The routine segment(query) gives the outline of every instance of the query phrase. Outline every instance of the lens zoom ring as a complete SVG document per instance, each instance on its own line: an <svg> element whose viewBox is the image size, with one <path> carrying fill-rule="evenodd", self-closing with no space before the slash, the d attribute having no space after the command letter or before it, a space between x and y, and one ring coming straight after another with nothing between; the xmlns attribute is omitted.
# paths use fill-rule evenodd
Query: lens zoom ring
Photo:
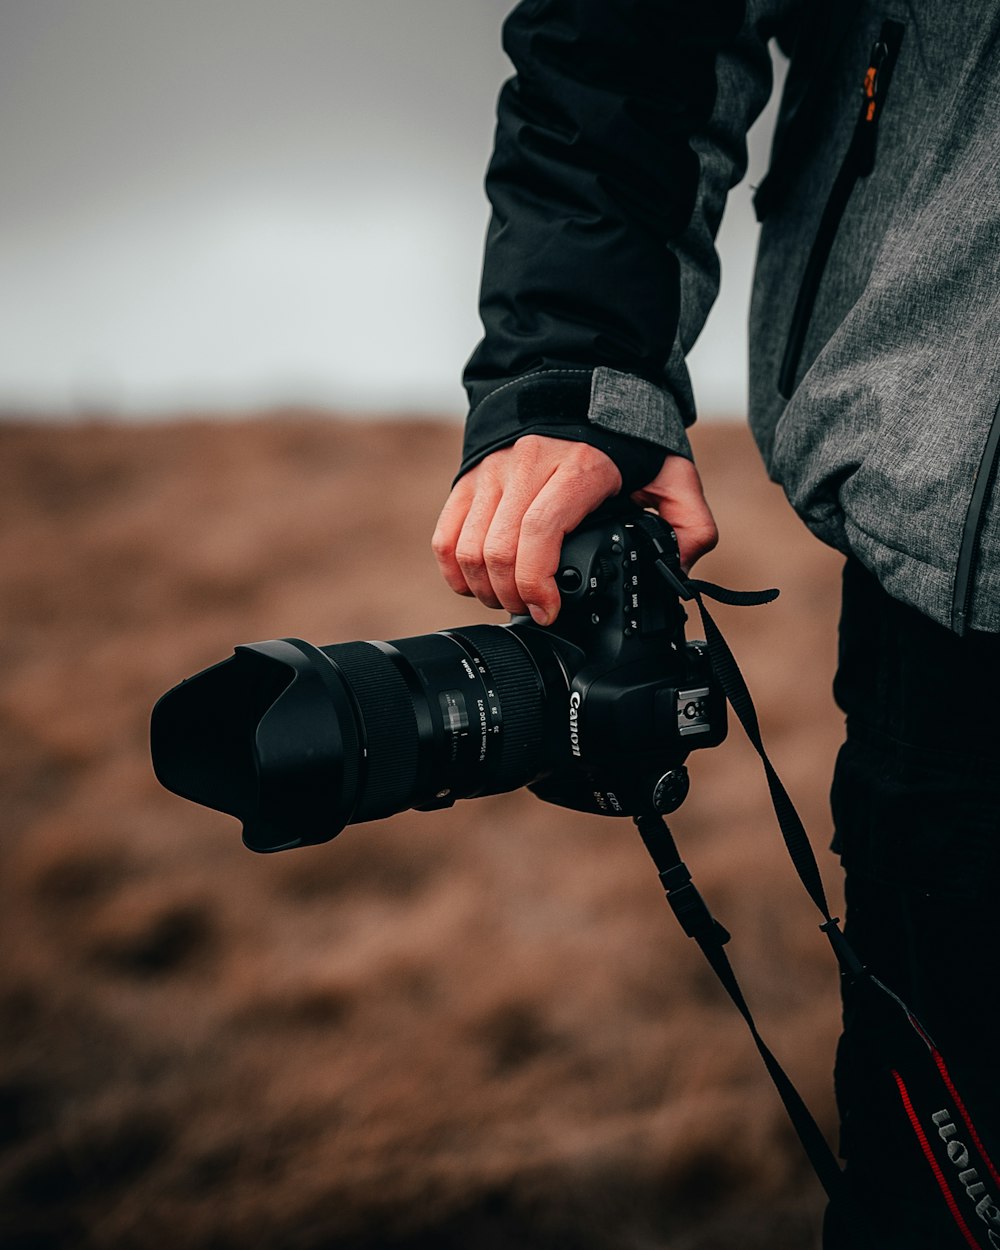
<svg viewBox="0 0 1000 1250"><path fill-rule="evenodd" d="M323 648L346 678L361 713L367 747L366 767L360 796L352 821L357 822L380 818L410 807L417 772L418 730L412 695L392 660L369 642L352 642Z"/></svg>
<svg viewBox="0 0 1000 1250"><path fill-rule="evenodd" d="M508 630L495 626L474 626L450 631L454 637L464 638L481 657L490 671L499 703L502 720L501 755L497 773L505 790L524 784L536 776L542 755L543 735L543 693L540 679L534 663L524 648Z"/></svg>

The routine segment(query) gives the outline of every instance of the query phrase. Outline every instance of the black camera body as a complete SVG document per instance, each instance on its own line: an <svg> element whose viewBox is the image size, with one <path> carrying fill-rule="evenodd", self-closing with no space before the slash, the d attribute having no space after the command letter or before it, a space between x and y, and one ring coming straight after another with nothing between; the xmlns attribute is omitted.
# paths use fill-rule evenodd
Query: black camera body
<svg viewBox="0 0 1000 1250"><path fill-rule="evenodd" d="M239 646L232 657L169 690L154 707L150 738L155 772L167 789L241 819L249 848L268 851L327 841L347 826L411 808L434 810L468 798L527 786L543 800L582 811L622 817L675 809L687 793L686 757L693 749L718 745L726 735L725 697L710 665L705 643L685 641L684 583L672 530L657 517L620 502L601 509L565 539L557 577L563 604L557 621L546 629L519 615L506 625L466 626L389 642L353 642L320 647L293 638Z"/></svg>
<svg viewBox="0 0 1000 1250"><path fill-rule="evenodd" d="M581 811L631 816L649 808L652 799L663 812L676 808L688 790L683 764L691 749L718 745L726 736L726 701L712 671L704 643L684 640L685 613L678 595L682 582L675 537L667 524L648 513L632 511L593 519L566 538L557 575L563 605L555 626L542 632L562 662L566 685L562 728L564 752L551 771L528 787L544 800ZM516 631L538 630L529 619L517 617L509 628Z"/></svg>

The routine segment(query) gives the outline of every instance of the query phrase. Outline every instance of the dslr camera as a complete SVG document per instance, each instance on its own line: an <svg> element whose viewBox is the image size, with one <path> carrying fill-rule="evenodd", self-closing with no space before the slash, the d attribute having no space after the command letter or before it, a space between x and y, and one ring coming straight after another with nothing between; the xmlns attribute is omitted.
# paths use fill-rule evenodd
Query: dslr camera
<svg viewBox="0 0 1000 1250"><path fill-rule="evenodd" d="M357 641L319 647L293 637L238 646L231 657L181 683L158 700L152 715L151 742L155 772L162 785L183 797L239 818L247 847L264 853L328 841L349 824L379 819L409 808L436 810L468 798L527 787L546 802L585 812L628 817L675 810L687 793L686 757L693 749L718 745L726 735L725 698L702 642L685 641L685 586L672 529L656 516L620 502L600 509L565 539L556 578L563 604L553 627L537 627L528 616L514 616L509 624L464 626L392 641Z"/></svg>

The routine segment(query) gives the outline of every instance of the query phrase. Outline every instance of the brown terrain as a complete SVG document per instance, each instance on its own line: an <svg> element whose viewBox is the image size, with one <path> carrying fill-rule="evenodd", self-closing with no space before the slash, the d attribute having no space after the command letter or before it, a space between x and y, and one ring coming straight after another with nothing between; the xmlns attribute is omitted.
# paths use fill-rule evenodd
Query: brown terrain
<svg viewBox="0 0 1000 1250"><path fill-rule="evenodd" d="M243 1250L813 1250L823 1201L740 1019L665 905L654 871L629 821L579 817L519 792L347 829L333 844L262 858L243 849L236 822L167 794L152 778L147 743L149 709L160 692L246 641L291 634L322 642L403 636L472 620L502 619L450 594L439 581L427 542L457 454L457 428L428 422L357 423L282 413L260 421L0 426L0 775L4 792L0 920L0 1243L8 1250ZM808 535L764 476L745 431L721 424L699 429L696 450L723 533L722 547L699 566L706 578L741 587L782 586L782 599L767 607L716 612L755 693L771 754L805 817L834 896L838 892L825 797L842 726L831 698L839 559ZM694 757L692 796L671 822L706 897L734 937L729 949L763 1029L825 1127L834 1129L830 1073L838 1019L836 968L780 842L757 761L736 726L723 748Z"/></svg>

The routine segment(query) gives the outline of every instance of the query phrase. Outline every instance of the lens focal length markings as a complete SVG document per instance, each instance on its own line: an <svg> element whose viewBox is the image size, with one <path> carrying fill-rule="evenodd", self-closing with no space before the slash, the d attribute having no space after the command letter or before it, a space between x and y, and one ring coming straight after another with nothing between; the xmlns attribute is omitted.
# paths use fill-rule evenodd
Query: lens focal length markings
<svg viewBox="0 0 1000 1250"><path fill-rule="evenodd" d="M451 764L456 763L458 756L459 742L462 736L467 735L469 726L468 710L464 696L460 690L448 690L439 694L439 703L444 729L449 744Z"/></svg>
<svg viewBox="0 0 1000 1250"><path fill-rule="evenodd" d="M486 775L473 793L480 794L496 793L510 788L512 777L525 777L523 784L538 777L550 765L545 753L545 714L546 688L535 655L516 630L491 626L471 626L447 631L447 635L463 648L482 684L483 708L475 708L480 716L480 763Z"/></svg>
<svg viewBox="0 0 1000 1250"><path fill-rule="evenodd" d="M451 729L453 758L469 767L488 768L499 756L500 741L503 731L503 722L500 703L490 670L480 654L466 638L446 633L448 638L462 649L458 666L467 680L465 696L461 690L450 692L459 695L464 705L464 725L460 725L457 733Z"/></svg>
<svg viewBox="0 0 1000 1250"><path fill-rule="evenodd" d="M409 690L409 702L418 724L420 765L411 786L410 805L418 806L512 787L517 781L505 783L502 700L503 685L480 650L464 638L443 632L374 644L390 661ZM515 641L504 638L501 647L517 651L525 668L533 668L529 657ZM508 632L496 627L486 627L499 634Z"/></svg>
<svg viewBox="0 0 1000 1250"><path fill-rule="evenodd" d="M459 689L443 691L438 698L443 732L447 745L451 764L461 767L485 762L490 732L499 733L502 727L497 723L490 729L490 705L489 694L480 697L473 691L468 691L468 696Z"/></svg>

